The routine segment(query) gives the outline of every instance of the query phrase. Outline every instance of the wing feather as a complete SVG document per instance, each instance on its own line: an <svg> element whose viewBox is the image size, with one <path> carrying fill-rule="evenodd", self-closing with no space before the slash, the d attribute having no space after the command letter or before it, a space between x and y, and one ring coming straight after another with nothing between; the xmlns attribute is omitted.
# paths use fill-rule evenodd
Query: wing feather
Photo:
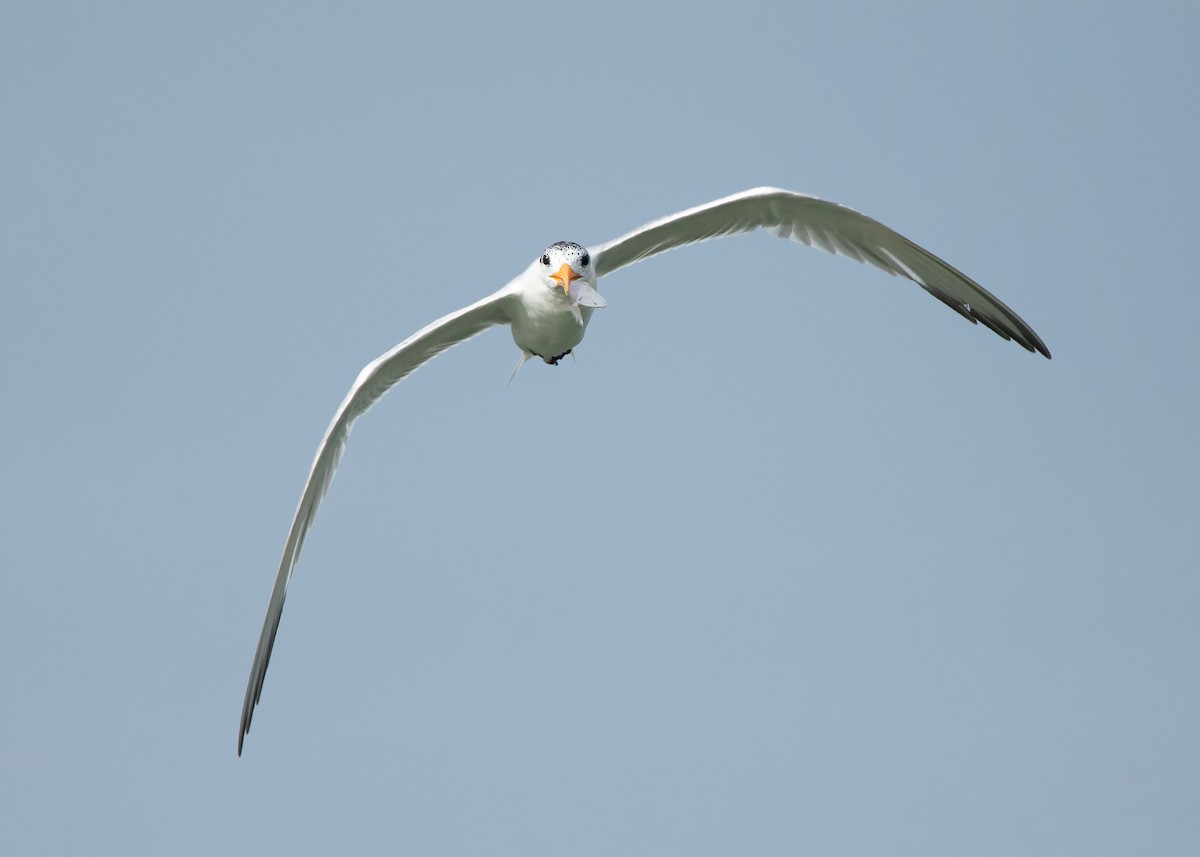
<svg viewBox="0 0 1200 857"><path fill-rule="evenodd" d="M328 427L316 453L287 538L253 661L243 706L238 742L239 755L250 727L254 707L258 703L278 628L288 586L305 539L320 503L328 489L345 448L353 423L391 388L437 354L478 334L493 325L509 323L510 319L506 304L512 294L510 286L485 299L441 318L427 326L369 364L361 371Z"/></svg>
<svg viewBox="0 0 1200 857"><path fill-rule="evenodd" d="M981 322L999 335L1050 358L1050 352L1030 326L998 298L943 260L881 223L850 208L810 196L773 188L756 188L656 220L614 240L589 249L598 275L602 276L646 258L680 246L764 228L775 235L873 265L888 273L911 279L971 322Z"/></svg>

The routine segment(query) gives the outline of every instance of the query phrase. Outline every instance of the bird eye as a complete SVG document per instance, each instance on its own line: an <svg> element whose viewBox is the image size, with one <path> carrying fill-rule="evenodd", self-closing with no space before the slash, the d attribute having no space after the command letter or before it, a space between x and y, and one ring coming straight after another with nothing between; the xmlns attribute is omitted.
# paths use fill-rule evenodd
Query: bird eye
<svg viewBox="0 0 1200 857"><path fill-rule="evenodd" d="M550 266L550 260L548 254L544 254L541 259L542 264L546 266Z"/></svg>
<svg viewBox="0 0 1200 857"><path fill-rule="evenodd" d="M590 262L590 258L589 254L585 252L581 258L581 264L586 267Z"/></svg>

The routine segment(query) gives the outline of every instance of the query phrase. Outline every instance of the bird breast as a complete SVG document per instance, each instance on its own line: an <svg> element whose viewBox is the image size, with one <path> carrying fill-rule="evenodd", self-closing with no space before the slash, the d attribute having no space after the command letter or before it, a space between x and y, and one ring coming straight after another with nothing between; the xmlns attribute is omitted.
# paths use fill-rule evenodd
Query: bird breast
<svg viewBox="0 0 1200 857"><path fill-rule="evenodd" d="M580 307L582 324L577 321L566 296L543 288L525 290L513 311L511 326L513 338L518 347L546 359L571 351L582 341L587 324L593 312L592 307Z"/></svg>

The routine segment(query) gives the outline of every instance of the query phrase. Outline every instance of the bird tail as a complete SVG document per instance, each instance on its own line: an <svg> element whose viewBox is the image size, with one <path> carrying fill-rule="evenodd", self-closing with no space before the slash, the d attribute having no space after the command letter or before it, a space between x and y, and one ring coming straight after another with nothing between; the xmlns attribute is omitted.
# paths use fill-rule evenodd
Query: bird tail
<svg viewBox="0 0 1200 857"><path fill-rule="evenodd" d="M506 384L506 390L510 385L517 374L527 361L532 358L533 354L523 349L521 355L516 366L512 372Z"/></svg>

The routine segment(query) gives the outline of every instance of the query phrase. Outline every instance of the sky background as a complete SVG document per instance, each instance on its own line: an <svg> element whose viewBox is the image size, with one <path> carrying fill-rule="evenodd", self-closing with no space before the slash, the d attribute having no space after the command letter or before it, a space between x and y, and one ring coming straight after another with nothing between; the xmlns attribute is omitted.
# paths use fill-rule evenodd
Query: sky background
<svg viewBox="0 0 1200 857"><path fill-rule="evenodd" d="M1200 633L1196 237L1200 7L1191 2L1139 4L788 3L210 4L6 2L0 9L0 443L0 850L7 854L233 855L353 853L655 855L1200 854ZM614 274L575 363L529 366L504 390L518 353L506 330L494 330L424 367L361 420L298 566L264 692L241 760L234 754L242 694L284 538L319 437L361 366L431 320L499 288L555 240L600 243L653 218L762 183L820 195L875 216L982 282L1030 322L1055 355L1049 362L966 322L907 281L759 233L680 251Z"/></svg>

